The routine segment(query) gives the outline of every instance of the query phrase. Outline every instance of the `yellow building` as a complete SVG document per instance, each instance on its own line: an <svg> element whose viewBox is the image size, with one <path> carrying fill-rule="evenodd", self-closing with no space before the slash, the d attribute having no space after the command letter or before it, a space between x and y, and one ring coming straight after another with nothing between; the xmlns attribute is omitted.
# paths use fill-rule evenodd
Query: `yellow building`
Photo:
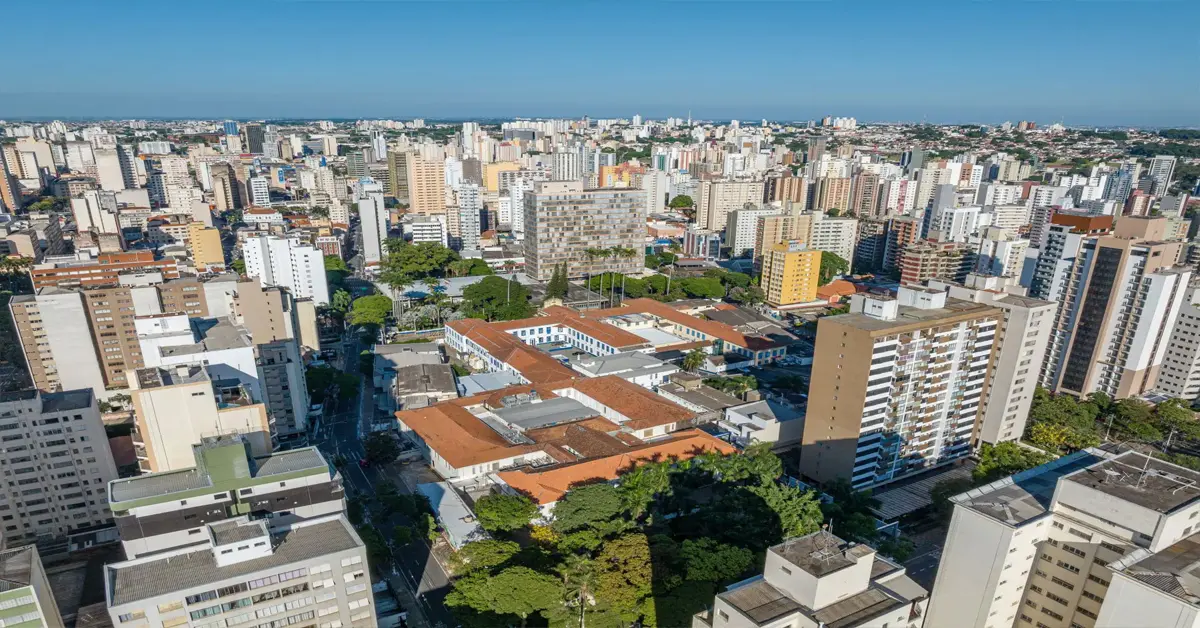
<svg viewBox="0 0 1200 628"><path fill-rule="evenodd" d="M191 254L197 270L202 272L217 269L225 268L225 261L219 228L207 227L201 222L190 222L188 226L188 240Z"/></svg>
<svg viewBox="0 0 1200 628"><path fill-rule="evenodd" d="M512 161L502 161L500 162L486 163L482 164L482 175L484 185L487 191L494 192L499 192L499 172L520 170L520 163Z"/></svg>
<svg viewBox="0 0 1200 628"><path fill-rule="evenodd" d="M763 257L760 284L766 295L767 304L777 307L814 301L817 297L821 251L808 249L802 244L793 242L779 244L769 247Z"/></svg>

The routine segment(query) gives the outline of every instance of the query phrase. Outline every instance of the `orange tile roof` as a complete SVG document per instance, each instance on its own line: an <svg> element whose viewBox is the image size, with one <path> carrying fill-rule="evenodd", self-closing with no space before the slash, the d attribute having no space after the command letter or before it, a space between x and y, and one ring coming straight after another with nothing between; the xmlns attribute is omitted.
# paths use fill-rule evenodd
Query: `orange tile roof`
<svg viewBox="0 0 1200 628"><path fill-rule="evenodd" d="M542 470L525 469L516 471L504 471L496 474L509 486L528 495L536 502L543 505L558 501L575 485L597 481L611 481L641 463L672 459L689 459L701 453L712 451L728 454L737 451L734 447L700 430L692 429L674 435L668 439L638 447L622 453Z"/></svg>
<svg viewBox="0 0 1200 628"><path fill-rule="evenodd" d="M513 445L468 411L465 406L482 403L484 395L447 401L424 408L397 412L396 419L418 434L425 443L452 466L460 468L524 454L541 449L538 445Z"/></svg>
<svg viewBox="0 0 1200 628"><path fill-rule="evenodd" d="M571 382L571 387L622 414L632 419L622 425L634 430L640 430L687 421L696 418L694 413L643 387L618 376L606 376L597 378L581 379Z"/></svg>
<svg viewBox="0 0 1200 628"><path fill-rule="evenodd" d="M857 285L849 281L841 279L837 279L824 286L819 287L817 291L818 298L826 300L836 297L846 296L855 294L860 291Z"/></svg>
<svg viewBox="0 0 1200 628"><path fill-rule="evenodd" d="M750 350L761 350L779 346L768 338L747 335L724 323L699 318L680 312L666 304L647 298L626 300L622 307L586 311L582 315L594 319L600 319L612 316L635 313L646 314L670 321L696 330L708 335Z"/></svg>

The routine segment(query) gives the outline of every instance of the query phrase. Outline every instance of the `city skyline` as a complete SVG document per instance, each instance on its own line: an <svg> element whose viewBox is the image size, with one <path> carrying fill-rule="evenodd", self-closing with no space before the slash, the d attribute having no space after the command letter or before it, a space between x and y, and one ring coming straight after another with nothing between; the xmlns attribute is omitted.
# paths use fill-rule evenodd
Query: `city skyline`
<svg viewBox="0 0 1200 628"><path fill-rule="evenodd" d="M1037 13L991 4L954 5L954 11L914 11L879 3L739 3L736 10L713 11L714 3L653 3L605 13L594 5L555 6L538 3L297 2L236 6L239 24L263 26L259 54L246 28L202 30L199 45L180 46L178 25L191 17L188 6L99 8L69 1L53 25L58 38L71 46L45 46L42 30L12 32L11 44L38 50L43 63L59 70L0 87L0 118L130 117L199 118L467 118L525 116L661 117L691 115L701 119L810 119L829 114L852 115L864 121L967 123L1033 119L1076 125L1166 126L1191 124L1200 96L1169 85L1194 83L1196 70L1184 62L1197 52L1186 30L1200 11L1186 2L1137 3L1138 20L1130 20L1128 3L1063 3L1031 5ZM1108 48L1080 54L1071 32L1096 40L1155 41L1155 63ZM130 49L112 42L113 29L137 35L138 68L132 75L124 70ZM398 34L353 32L364 7L370 7L372 24L397 24ZM14 23L40 18L32 5L12 7ZM415 62L393 63L396 53L409 49ZM351 32L320 33L341 20ZM983 30L979 25L1008 19L1009 27ZM306 40L314 41L316 54L298 54ZM596 54L597 71L585 71L588 55ZM677 63L696 54L704 63ZM408 26L443 23L448 29ZM240 68L232 75L216 68Z"/></svg>

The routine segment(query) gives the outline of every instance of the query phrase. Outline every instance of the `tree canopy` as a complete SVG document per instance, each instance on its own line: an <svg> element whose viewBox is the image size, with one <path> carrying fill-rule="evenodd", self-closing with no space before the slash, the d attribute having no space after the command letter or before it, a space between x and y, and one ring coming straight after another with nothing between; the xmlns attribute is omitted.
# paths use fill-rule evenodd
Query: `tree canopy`
<svg viewBox="0 0 1200 628"><path fill-rule="evenodd" d="M819 285L826 285L836 277L849 272L849 264L846 260L835 254L827 251L822 251L819 272Z"/></svg>
<svg viewBox="0 0 1200 628"><path fill-rule="evenodd" d="M688 208L696 206L694 201L689 195L678 195L670 199L668 206L671 208Z"/></svg>
<svg viewBox="0 0 1200 628"><path fill-rule="evenodd" d="M460 259L457 253L447 247L432 242L410 243L401 239L393 238L386 241L386 254L380 264L379 279L394 290L400 291L413 282L430 276L437 277L445 276L451 263Z"/></svg>
<svg viewBox="0 0 1200 628"><path fill-rule="evenodd" d="M353 301L348 319L351 324L358 325L367 325L382 326L392 312L392 301L389 297L382 295L367 295Z"/></svg>
<svg viewBox="0 0 1200 628"><path fill-rule="evenodd" d="M495 321L528 318L534 314L535 309L529 301L529 290L519 283L497 276L489 276L463 290L463 310L468 316Z"/></svg>
<svg viewBox="0 0 1200 628"><path fill-rule="evenodd" d="M475 514L481 526L489 532L506 532L522 528L528 525L532 519L538 516L539 509L529 498L522 495L492 494L480 498L475 505Z"/></svg>

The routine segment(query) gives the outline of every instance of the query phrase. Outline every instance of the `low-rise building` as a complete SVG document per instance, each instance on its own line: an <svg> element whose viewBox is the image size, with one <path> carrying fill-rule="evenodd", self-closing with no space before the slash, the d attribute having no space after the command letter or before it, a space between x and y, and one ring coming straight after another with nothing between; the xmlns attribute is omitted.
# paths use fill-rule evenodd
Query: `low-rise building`
<svg viewBox="0 0 1200 628"><path fill-rule="evenodd" d="M680 372L679 367L641 352L628 352L601 356L573 357L570 361L570 366L576 371L588 377L599 377L611 375L620 377L650 390L656 390L659 385L667 383L671 375Z"/></svg>
<svg viewBox="0 0 1200 628"><path fill-rule="evenodd" d="M36 545L30 545L0 551L0 587L4 588L0 595L0 625L34 628L61 628L65 625L58 608L49 580L41 562Z"/></svg>

